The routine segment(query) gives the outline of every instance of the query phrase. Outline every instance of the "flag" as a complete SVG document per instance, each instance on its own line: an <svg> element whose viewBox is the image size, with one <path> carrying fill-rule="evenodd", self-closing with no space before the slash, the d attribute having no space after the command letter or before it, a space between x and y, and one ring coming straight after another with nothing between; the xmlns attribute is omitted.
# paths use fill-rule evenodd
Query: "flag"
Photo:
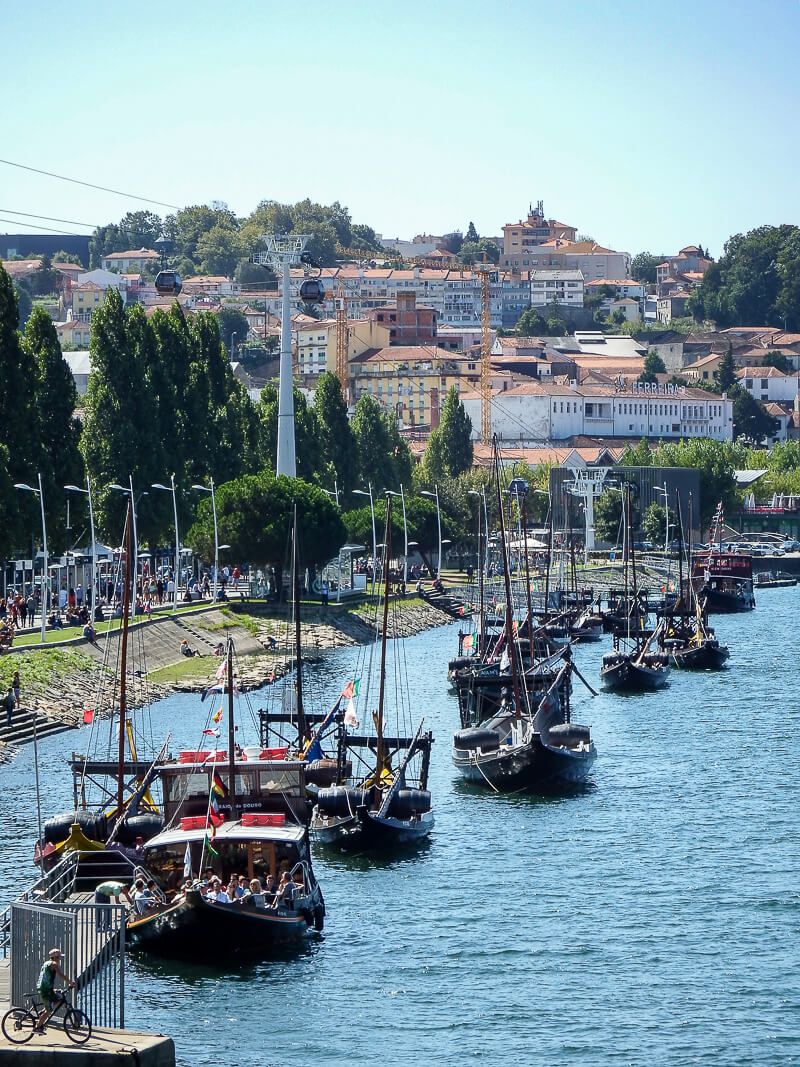
<svg viewBox="0 0 800 1067"><path fill-rule="evenodd" d="M345 725L355 727L359 726L359 721L357 716L356 707L351 697L348 702L344 718Z"/></svg>
<svg viewBox="0 0 800 1067"><path fill-rule="evenodd" d="M202 692L201 697L201 701L204 702L209 695L217 693L222 693L224 690L224 686L219 683L209 687Z"/></svg>
<svg viewBox="0 0 800 1067"><path fill-rule="evenodd" d="M210 736L218 738L220 735L220 731L212 729L204 729L202 732L204 736Z"/></svg>
<svg viewBox="0 0 800 1067"><path fill-rule="evenodd" d="M474 644L474 636L471 634L466 634L463 640L462 649L465 653L473 650Z"/></svg>
<svg viewBox="0 0 800 1067"><path fill-rule="evenodd" d="M502 656L500 661L499 668L501 672L508 670L510 667L510 657L507 649L504 649Z"/></svg>
<svg viewBox="0 0 800 1067"><path fill-rule="evenodd" d="M224 660L218 667L215 673L215 677L219 680L221 680L225 678L227 671L227 664Z"/></svg>
<svg viewBox="0 0 800 1067"><path fill-rule="evenodd" d="M215 770L212 777L211 789L211 793L223 799L228 796L228 790L223 781L218 771Z"/></svg>
<svg viewBox="0 0 800 1067"><path fill-rule="evenodd" d="M356 678L356 679L348 681L341 693L342 699L351 700L355 697L357 697L359 692L360 678Z"/></svg>
<svg viewBox="0 0 800 1067"><path fill-rule="evenodd" d="M319 739L315 737L309 745L303 757L305 762L313 762L324 758L324 754Z"/></svg>
<svg viewBox="0 0 800 1067"><path fill-rule="evenodd" d="M215 829L225 821L220 811L217 797L212 793L210 800L208 815L208 822L210 822L212 829L212 837L213 839Z"/></svg>
<svg viewBox="0 0 800 1067"><path fill-rule="evenodd" d="M213 856L217 857L220 855L214 846L214 831L212 826L212 835L206 834L204 840L204 847Z"/></svg>
<svg viewBox="0 0 800 1067"><path fill-rule="evenodd" d="M184 859L183 876L184 880L191 878L192 874L191 851L189 843L187 842Z"/></svg>
<svg viewBox="0 0 800 1067"><path fill-rule="evenodd" d="M94 710L86 708L83 713L83 724L90 724L93 722L94 714Z"/></svg>
<svg viewBox="0 0 800 1067"><path fill-rule="evenodd" d="M215 723L220 723L222 716L223 710L221 706L216 713L211 717L211 721Z"/></svg>

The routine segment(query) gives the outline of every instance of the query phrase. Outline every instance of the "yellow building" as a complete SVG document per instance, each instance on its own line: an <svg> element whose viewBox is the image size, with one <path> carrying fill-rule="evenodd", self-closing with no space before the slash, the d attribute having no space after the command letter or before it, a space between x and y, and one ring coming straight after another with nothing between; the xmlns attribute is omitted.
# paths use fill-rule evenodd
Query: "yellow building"
<svg viewBox="0 0 800 1067"><path fill-rule="evenodd" d="M105 296L105 289L91 282L86 282L71 289L71 298L72 318L80 322L89 322L95 310L103 303Z"/></svg>

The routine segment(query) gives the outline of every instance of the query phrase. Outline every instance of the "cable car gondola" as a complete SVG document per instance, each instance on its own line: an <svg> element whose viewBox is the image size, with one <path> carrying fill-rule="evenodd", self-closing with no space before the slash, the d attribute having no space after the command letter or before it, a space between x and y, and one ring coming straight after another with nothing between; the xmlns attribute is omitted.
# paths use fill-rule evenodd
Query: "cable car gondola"
<svg viewBox="0 0 800 1067"><path fill-rule="evenodd" d="M173 296L177 297L180 293L182 289L182 283L179 274L173 270L165 270L161 269L157 275L155 281L155 288L160 295Z"/></svg>
<svg viewBox="0 0 800 1067"><path fill-rule="evenodd" d="M320 304L324 299L325 295L325 291L318 279L307 279L302 282L299 289L301 299L304 303L313 304Z"/></svg>

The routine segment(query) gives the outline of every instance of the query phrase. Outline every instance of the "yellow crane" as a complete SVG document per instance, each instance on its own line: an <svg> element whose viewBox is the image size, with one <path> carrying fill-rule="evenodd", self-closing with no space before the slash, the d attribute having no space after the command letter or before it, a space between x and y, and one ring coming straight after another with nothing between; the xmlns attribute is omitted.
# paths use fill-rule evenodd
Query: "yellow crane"
<svg viewBox="0 0 800 1067"><path fill-rule="evenodd" d="M481 274L481 355L480 378L481 410L481 441L486 444L491 443L492 432L491 389L491 349L492 345L491 326L491 283L497 279L497 273L492 264L484 263L477 266Z"/></svg>

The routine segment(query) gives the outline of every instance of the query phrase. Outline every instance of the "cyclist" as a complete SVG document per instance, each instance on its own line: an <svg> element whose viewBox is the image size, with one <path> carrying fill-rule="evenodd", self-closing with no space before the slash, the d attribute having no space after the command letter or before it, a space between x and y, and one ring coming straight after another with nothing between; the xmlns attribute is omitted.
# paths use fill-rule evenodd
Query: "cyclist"
<svg viewBox="0 0 800 1067"><path fill-rule="evenodd" d="M48 957L44 962L41 969L38 982L38 990L44 1005L38 1016L37 1029L41 1031L52 1009L53 1003L56 999L55 988L55 977L61 977L71 989L76 987L76 983L68 978L61 969L63 954L59 948L53 948L48 952Z"/></svg>

